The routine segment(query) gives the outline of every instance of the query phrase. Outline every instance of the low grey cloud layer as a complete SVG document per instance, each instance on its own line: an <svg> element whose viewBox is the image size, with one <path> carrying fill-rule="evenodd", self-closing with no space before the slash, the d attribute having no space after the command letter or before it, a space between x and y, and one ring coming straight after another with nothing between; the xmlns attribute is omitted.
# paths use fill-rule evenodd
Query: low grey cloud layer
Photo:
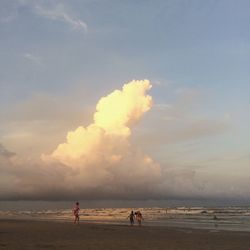
<svg viewBox="0 0 250 250"><path fill-rule="evenodd" d="M191 169L183 169L177 166L165 166L165 169L160 176L151 176L151 172L148 173L150 177L146 178L135 172L136 162L131 166L122 166L117 170L111 169L109 173L113 175L112 178L106 176L102 181L98 181L98 173L94 172L90 169L88 171L93 172L87 176L92 179L94 183L87 183L78 171L70 168L62 164L46 164L42 161L30 161L27 159L22 159L1 146L0 157L0 169L1 173L0 180L0 200L61 200L84 199L137 199L141 200L154 199L197 199L201 198L214 199L227 199L241 198L245 199L250 197L246 191L249 187L248 176L244 180L241 176L230 175L226 182L222 175L217 175L205 174Z"/></svg>

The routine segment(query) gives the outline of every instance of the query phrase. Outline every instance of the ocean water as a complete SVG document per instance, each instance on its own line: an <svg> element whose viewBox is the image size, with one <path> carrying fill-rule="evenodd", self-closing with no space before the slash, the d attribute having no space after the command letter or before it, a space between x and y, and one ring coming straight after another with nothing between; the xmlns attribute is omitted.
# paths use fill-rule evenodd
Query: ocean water
<svg viewBox="0 0 250 250"><path fill-rule="evenodd" d="M155 207L150 208L83 208L80 212L80 219L81 223L94 223L117 224L129 224L128 216L131 210L135 211L140 210L143 215L143 225L177 227L185 228L208 229L215 231L221 230L240 231L250 231L250 207L215 207L211 208L205 207L167 207L163 208ZM69 222L73 221L72 209L52 209L48 210L44 209L43 210L36 209L32 210L0 210L0 219L21 219L54 221Z"/></svg>

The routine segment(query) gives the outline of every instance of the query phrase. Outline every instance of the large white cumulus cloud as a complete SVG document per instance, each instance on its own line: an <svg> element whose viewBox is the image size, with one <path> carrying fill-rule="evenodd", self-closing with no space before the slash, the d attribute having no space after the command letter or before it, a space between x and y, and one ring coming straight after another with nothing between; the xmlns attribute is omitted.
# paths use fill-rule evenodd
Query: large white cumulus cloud
<svg viewBox="0 0 250 250"><path fill-rule="evenodd" d="M100 99L96 107L96 111L94 115L94 122L85 128L82 126L78 127L75 131L68 132L67 138L67 142L60 144L51 156L63 163L70 166L84 166L91 162L99 161L100 157L104 160L113 163L119 162L128 149L128 139L131 133L130 126L139 119L140 119L143 114L151 108L152 104L152 97L145 94L151 87L150 83L147 79L142 81L133 81L124 85L122 90L116 90L107 96Z"/></svg>
<svg viewBox="0 0 250 250"><path fill-rule="evenodd" d="M93 123L86 127L81 126L73 131L68 132L66 142L59 145L51 155L42 157L46 162L59 162L74 170L70 175L66 175L65 180L67 186L73 189L81 190L100 189L108 194L120 194L124 195L129 190L133 192L132 195L142 192L146 187L154 189L154 184L160 181L161 175L161 169L159 165L151 159L148 155L144 154L141 150L130 144L131 126L142 117L142 115L150 109L152 105L152 98L145 93L151 88L151 83L147 80L129 82L123 86L122 90L115 90L110 94L100 99L96 106L96 111L94 115Z"/></svg>
<svg viewBox="0 0 250 250"><path fill-rule="evenodd" d="M33 199L54 200L77 199L150 199L215 197L239 197L242 193L246 197L250 197L246 192L249 181L246 177L244 181L240 177L236 180L234 174L225 181L224 175L212 174L208 175L204 169L197 170L197 164L193 167L189 163L179 164L172 161L159 164L149 155L145 153L138 146L140 141L132 139L133 126L152 106L152 98L148 93L152 84L147 80L135 81L135 80L124 85L121 90L116 90L98 101L92 120L88 126L79 126L75 130L67 132L66 139L52 149L51 153L43 154L37 158L27 157L13 153L0 144L0 200ZM165 124L154 118L153 121L159 124L152 126L153 130L157 130L156 134L160 135L159 141L167 134L167 140L171 139L171 130L166 129ZM181 133L182 129L177 131L172 137L179 136L190 137L190 133ZM153 144L155 136L149 140L143 140L148 145ZM209 130L203 128L203 134L211 134ZM196 125L197 133L192 137L202 134ZM45 137L48 133L38 134ZM182 155L178 153L178 158L182 159ZM165 127L159 130L159 125ZM38 144L34 142L34 148ZM231 183L237 182L237 186ZM182 124L183 119L179 119ZM178 119L176 124L178 128Z"/></svg>
<svg viewBox="0 0 250 250"><path fill-rule="evenodd" d="M93 115L93 122L86 127L80 126L74 130L67 133L66 141L58 145L51 154L43 154L40 160L35 161L31 161L27 159L22 159L15 155L10 154L6 155L8 151L3 151L0 166L2 174L1 178L5 183L3 192L0 191L0 198L4 199L8 198L13 199L21 198L28 199L61 199L73 197L84 198L133 198L144 197L145 193L152 198L157 191L162 179L162 171L160 165L154 161L151 157L135 146L131 144L130 139L132 132L132 127L152 106L152 97L147 94L151 87L149 80L134 81L125 84L121 90L116 90L104 97L100 99L96 106L96 111Z"/></svg>

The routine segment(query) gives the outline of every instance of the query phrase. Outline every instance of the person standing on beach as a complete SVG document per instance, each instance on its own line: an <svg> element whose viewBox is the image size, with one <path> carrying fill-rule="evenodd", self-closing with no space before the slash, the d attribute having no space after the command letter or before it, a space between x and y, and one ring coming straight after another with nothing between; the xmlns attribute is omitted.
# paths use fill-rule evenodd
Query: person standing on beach
<svg viewBox="0 0 250 250"><path fill-rule="evenodd" d="M73 211L74 219L74 224L77 224L75 223L79 224L79 213L80 211L79 202L76 202L75 206L72 211Z"/></svg>
<svg viewBox="0 0 250 250"><path fill-rule="evenodd" d="M133 211L134 210L132 210L129 216L127 217L129 217L131 226L135 225L134 224L134 221L135 215Z"/></svg>
<svg viewBox="0 0 250 250"><path fill-rule="evenodd" d="M136 219L138 223L138 224L140 227L143 219L143 217L140 211L138 211L134 214L136 215Z"/></svg>

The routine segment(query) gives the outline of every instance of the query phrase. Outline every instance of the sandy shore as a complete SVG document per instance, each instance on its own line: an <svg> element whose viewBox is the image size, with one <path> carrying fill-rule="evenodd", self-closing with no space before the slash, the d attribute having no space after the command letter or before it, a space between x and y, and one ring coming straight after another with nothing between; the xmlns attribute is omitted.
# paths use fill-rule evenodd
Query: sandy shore
<svg viewBox="0 0 250 250"><path fill-rule="evenodd" d="M117 250L123 249L164 250L217 250L250 250L250 240L249 233L245 232L234 232L203 230L186 229L162 227L136 226L132 227L128 226L89 224L82 223L78 226L70 223L14 220L0 220L0 249L78 249L85 249L94 250L98 249Z"/></svg>

